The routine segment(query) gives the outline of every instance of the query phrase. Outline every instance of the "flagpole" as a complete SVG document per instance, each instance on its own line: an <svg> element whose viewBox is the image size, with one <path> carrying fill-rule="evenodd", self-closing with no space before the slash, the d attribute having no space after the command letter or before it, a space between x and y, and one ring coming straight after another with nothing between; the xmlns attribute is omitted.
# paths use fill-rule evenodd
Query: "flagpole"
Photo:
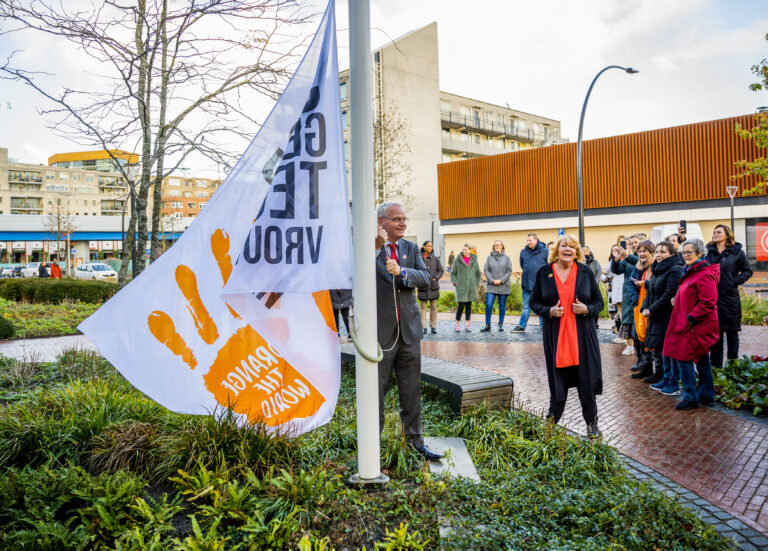
<svg viewBox="0 0 768 551"><path fill-rule="evenodd" d="M372 68L370 34L370 0L349 0L350 53L350 98L351 140L352 213L355 232L353 248L355 262L353 291L355 316L352 323L360 322L357 328L357 339L359 346L370 354L374 354L377 349L377 334L375 272L375 254L376 220L374 211L373 160ZM378 391L378 364L362 356L356 349L356 385L358 472L349 481L360 484L383 483L389 479L380 472L379 404Z"/></svg>

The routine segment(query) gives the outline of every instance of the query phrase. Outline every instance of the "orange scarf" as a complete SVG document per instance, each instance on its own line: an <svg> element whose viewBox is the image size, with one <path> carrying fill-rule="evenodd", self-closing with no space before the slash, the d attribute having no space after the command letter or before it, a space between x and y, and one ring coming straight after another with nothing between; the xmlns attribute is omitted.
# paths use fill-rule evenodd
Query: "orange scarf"
<svg viewBox="0 0 768 551"><path fill-rule="evenodd" d="M644 283L649 270L647 268L640 277L643 284L639 289L638 305L634 310L634 316L635 330L639 341L645 341L648 319L642 315L641 307L646 297L646 291Z"/></svg>
<svg viewBox="0 0 768 551"><path fill-rule="evenodd" d="M575 297L576 282L578 269L575 261L565 282L561 281L552 264L553 273L557 288L560 304L563 308L564 313L560 320L556 358L556 367L561 368L578 365L579 359L578 338L575 314L572 309Z"/></svg>

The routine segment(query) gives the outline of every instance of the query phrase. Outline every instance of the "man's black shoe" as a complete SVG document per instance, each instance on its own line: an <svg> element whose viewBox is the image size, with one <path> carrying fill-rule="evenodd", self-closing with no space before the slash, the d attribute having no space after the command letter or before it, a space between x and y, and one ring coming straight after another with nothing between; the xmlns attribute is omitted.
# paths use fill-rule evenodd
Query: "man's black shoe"
<svg viewBox="0 0 768 551"><path fill-rule="evenodd" d="M415 449L422 457L428 460L432 461L441 459L444 455L430 449L425 445L421 445L423 446L415 448Z"/></svg>
<svg viewBox="0 0 768 551"><path fill-rule="evenodd" d="M706 406L710 407L714 405L714 399L702 398L700 398L700 403L702 406Z"/></svg>
<svg viewBox="0 0 768 551"><path fill-rule="evenodd" d="M525 328L519 325L516 325L511 331L516 333L519 332L525 332Z"/></svg>
<svg viewBox="0 0 768 551"><path fill-rule="evenodd" d="M435 328L431 328L431 333L433 334L437 334L437 329Z"/></svg>
<svg viewBox="0 0 768 551"><path fill-rule="evenodd" d="M427 328L423 328L423 334L427 334Z"/></svg>
<svg viewBox="0 0 768 551"><path fill-rule="evenodd" d="M486 325L479 331L484 332L490 332L491 330L491 329L490 325Z"/></svg>

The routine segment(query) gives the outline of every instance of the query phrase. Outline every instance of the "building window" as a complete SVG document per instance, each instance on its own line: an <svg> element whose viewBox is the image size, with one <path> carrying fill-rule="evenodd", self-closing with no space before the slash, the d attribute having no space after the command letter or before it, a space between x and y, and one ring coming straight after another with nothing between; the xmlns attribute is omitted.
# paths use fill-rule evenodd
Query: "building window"
<svg viewBox="0 0 768 551"><path fill-rule="evenodd" d="M442 131L442 138L446 139L450 139L451 137L450 130L445 128L443 128Z"/></svg>
<svg viewBox="0 0 768 551"><path fill-rule="evenodd" d="M462 131L461 134L461 142L466 143L469 141L469 135L466 131Z"/></svg>
<svg viewBox="0 0 768 551"><path fill-rule="evenodd" d="M206 188L208 187L208 183L206 181L202 180L197 180L197 186L202 188Z"/></svg>
<svg viewBox="0 0 768 551"><path fill-rule="evenodd" d="M181 192L178 190L169 190L168 192L168 196L173 197L179 197L181 196Z"/></svg>
<svg viewBox="0 0 768 551"><path fill-rule="evenodd" d="M178 187L180 186L180 180L176 178L169 178L168 181L167 180L169 186Z"/></svg>
<svg viewBox="0 0 768 551"><path fill-rule="evenodd" d="M69 176L69 174L64 172L59 172L58 174L58 178L61 180L68 180Z"/></svg>
<svg viewBox="0 0 768 551"><path fill-rule="evenodd" d="M93 175L86 175L85 181L88 182L93 182Z"/></svg>
<svg viewBox="0 0 768 551"><path fill-rule="evenodd" d="M183 197L192 197L193 195L191 191L187 191L183 192Z"/></svg>
<svg viewBox="0 0 768 551"><path fill-rule="evenodd" d="M192 209L196 208L196 203L192 202L188 202L187 204L187 208Z"/></svg>
<svg viewBox="0 0 768 551"><path fill-rule="evenodd" d="M206 198L208 197L208 193L204 191L197 191L196 193L196 197L201 198Z"/></svg>
<svg viewBox="0 0 768 551"><path fill-rule="evenodd" d="M347 97L347 85L346 81L342 81L339 86L340 100L345 100Z"/></svg>
<svg viewBox="0 0 768 551"><path fill-rule="evenodd" d="M184 185L186 187L193 187L193 181L191 180L185 180Z"/></svg>
<svg viewBox="0 0 768 551"><path fill-rule="evenodd" d="M341 116L342 114L342 130L346 130L348 126L348 115L347 111L342 111Z"/></svg>
<svg viewBox="0 0 768 551"><path fill-rule="evenodd" d="M201 209L205 207L207 204L207 202L200 202L199 204L199 208Z"/></svg>
<svg viewBox="0 0 768 551"><path fill-rule="evenodd" d="M52 172L46 172L45 176L46 180L54 180L55 178L55 174Z"/></svg>
<svg viewBox="0 0 768 551"><path fill-rule="evenodd" d="M174 208L183 208L183 203L179 201L174 201L172 202L171 203L171 207Z"/></svg>
<svg viewBox="0 0 768 551"><path fill-rule="evenodd" d="M442 112L450 112L450 106L451 108L450 102L445 100L441 100L440 103L440 108Z"/></svg>
<svg viewBox="0 0 768 551"><path fill-rule="evenodd" d="M73 174L73 180L78 181L81 179L81 175L79 174Z"/></svg>

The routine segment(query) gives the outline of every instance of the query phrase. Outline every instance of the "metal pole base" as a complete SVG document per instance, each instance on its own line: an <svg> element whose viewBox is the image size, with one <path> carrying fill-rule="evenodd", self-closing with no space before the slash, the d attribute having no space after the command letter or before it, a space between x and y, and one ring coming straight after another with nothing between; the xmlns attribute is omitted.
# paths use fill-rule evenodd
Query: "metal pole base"
<svg viewBox="0 0 768 551"><path fill-rule="evenodd" d="M373 479L366 479L360 478L359 474L353 474L348 480L348 484L360 488L384 485L388 483L390 479L387 475L383 474L379 474L379 476Z"/></svg>

